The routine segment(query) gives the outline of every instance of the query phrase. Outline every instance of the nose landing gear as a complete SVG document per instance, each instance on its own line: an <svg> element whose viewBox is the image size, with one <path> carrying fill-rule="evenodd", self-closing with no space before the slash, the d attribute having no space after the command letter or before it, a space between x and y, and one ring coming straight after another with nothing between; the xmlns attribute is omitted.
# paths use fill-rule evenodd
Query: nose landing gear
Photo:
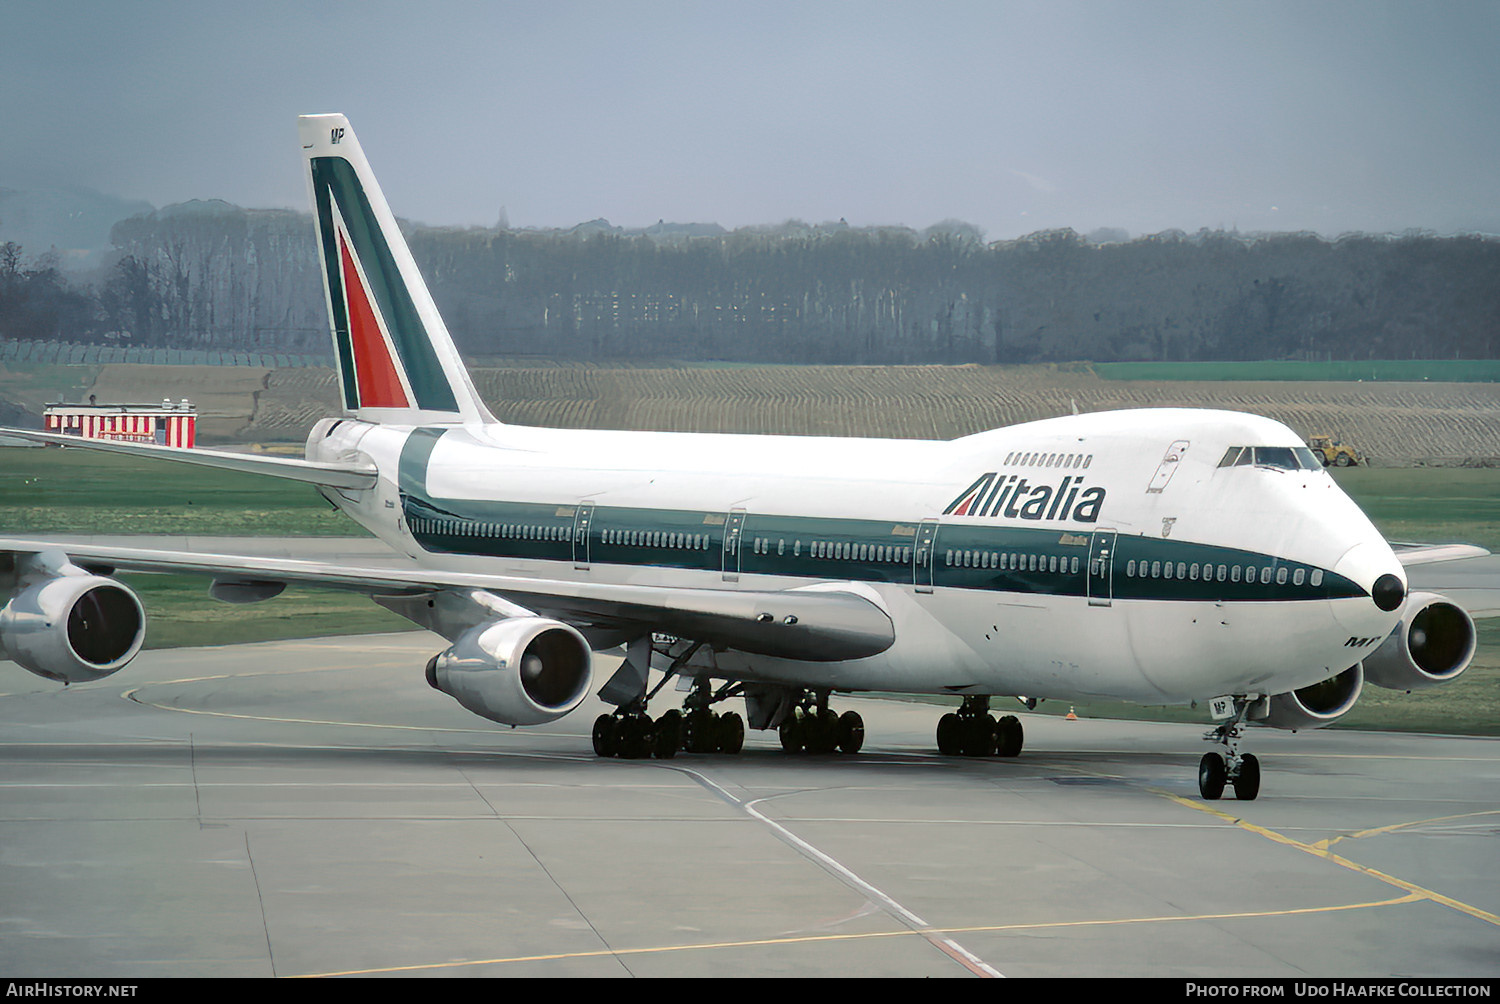
<svg viewBox="0 0 1500 1004"><path fill-rule="evenodd" d="M1261 771L1258 759L1253 753L1240 753L1239 742L1243 735L1244 720L1255 701L1237 696L1234 700L1235 714L1204 735L1204 740L1218 743L1220 748L1204 754L1200 761L1198 775L1200 795L1206 800L1219 800L1226 786L1232 787L1237 799L1244 801L1255 800L1260 792Z"/></svg>

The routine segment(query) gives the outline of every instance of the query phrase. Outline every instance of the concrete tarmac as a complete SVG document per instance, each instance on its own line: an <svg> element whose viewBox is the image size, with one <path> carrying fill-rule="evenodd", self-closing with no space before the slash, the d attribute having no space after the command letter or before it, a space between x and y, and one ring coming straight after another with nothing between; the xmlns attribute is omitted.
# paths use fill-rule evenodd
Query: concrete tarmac
<svg viewBox="0 0 1500 1004"><path fill-rule="evenodd" d="M1203 802L1195 789L1202 728L1025 715L1028 748L1017 760L942 758L931 749L938 707L899 701L835 699L865 716L867 749L857 756L785 756L771 733L751 733L742 755L628 761L595 759L587 736L598 705L549 726L511 731L477 719L423 683L421 668L442 640L419 633L149 652L113 679L62 689L0 662L0 974L10 977L314 976L852 976L1493 977L1500 975L1500 740L1343 732L1252 732L1248 742L1266 770L1260 800Z"/></svg>

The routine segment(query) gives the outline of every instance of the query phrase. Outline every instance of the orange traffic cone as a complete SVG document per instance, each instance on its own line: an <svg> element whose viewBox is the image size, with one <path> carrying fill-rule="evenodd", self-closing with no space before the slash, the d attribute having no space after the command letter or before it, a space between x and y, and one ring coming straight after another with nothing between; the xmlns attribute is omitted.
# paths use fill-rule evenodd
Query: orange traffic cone
<svg viewBox="0 0 1500 1004"><path fill-rule="evenodd" d="M1079 720L1074 710L1074 706L1070 705L1070 709L1064 720L1075 721Z"/></svg>

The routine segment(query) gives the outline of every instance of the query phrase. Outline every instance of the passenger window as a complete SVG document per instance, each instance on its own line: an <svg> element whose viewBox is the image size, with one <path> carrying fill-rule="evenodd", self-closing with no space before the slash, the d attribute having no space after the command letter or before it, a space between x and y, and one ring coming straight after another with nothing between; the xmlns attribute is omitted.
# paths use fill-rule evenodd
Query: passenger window
<svg viewBox="0 0 1500 1004"><path fill-rule="evenodd" d="M1221 582L1225 581L1227 576L1227 567L1223 564L1217 565L1217 580Z"/></svg>
<svg viewBox="0 0 1500 1004"><path fill-rule="evenodd" d="M1241 569L1239 565L1235 565L1231 567L1231 575L1230 577L1232 582L1237 583L1241 581Z"/></svg>
<svg viewBox="0 0 1500 1004"><path fill-rule="evenodd" d="M1300 587L1303 583L1305 578L1305 569L1301 568L1297 568L1293 574L1293 584Z"/></svg>
<svg viewBox="0 0 1500 1004"><path fill-rule="evenodd" d="M1310 579L1310 584L1315 587L1322 585L1323 573L1321 569L1315 569L1311 572Z"/></svg>
<svg viewBox="0 0 1500 1004"><path fill-rule="evenodd" d="M1181 579L1185 578L1186 568L1185 563L1179 561L1176 566L1177 570L1177 577Z"/></svg>
<svg viewBox="0 0 1500 1004"><path fill-rule="evenodd" d="M1272 570L1270 566L1265 566L1261 569L1260 580L1262 584L1269 584L1271 580Z"/></svg>
<svg viewBox="0 0 1500 1004"><path fill-rule="evenodd" d="M1278 585L1285 585L1288 578L1288 569L1284 566L1277 569L1276 576L1276 581Z"/></svg>
<svg viewBox="0 0 1500 1004"><path fill-rule="evenodd" d="M1157 578L1161 577L1160 561L1152 561L1150 574L1152 578Z"/></svg>

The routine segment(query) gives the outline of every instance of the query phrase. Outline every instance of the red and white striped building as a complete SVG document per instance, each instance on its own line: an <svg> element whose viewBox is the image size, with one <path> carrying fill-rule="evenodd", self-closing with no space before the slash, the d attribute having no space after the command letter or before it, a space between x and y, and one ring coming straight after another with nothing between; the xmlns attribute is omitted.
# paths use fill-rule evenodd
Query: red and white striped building
<svg viewBox="0 0 1500 1004"><path fill-rule="evenodd" d="M57 404L48 406L44 413L45 430L49 432L86 438L142 442L191 449L195 444L196 409L186 398L177 403L165 400L160 405L126 404Z"/></svg>

